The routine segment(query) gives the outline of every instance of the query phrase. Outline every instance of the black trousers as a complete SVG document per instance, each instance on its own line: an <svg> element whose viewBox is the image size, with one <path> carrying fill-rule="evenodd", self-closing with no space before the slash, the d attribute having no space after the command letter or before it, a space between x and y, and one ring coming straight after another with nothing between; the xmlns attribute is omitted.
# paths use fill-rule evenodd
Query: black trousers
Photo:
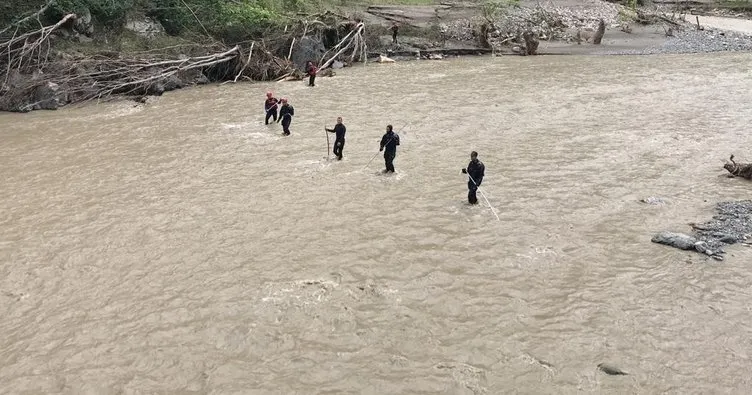
<svg viewBox="0 0 752 395"><path fill-rule="evenodd" d="M393 35L393 43L396 44L397 42L397 32L393 32L392 37Z"/></svg>
<svg viewBox="0 0 752 395"><path fill-rule="evenodd" d="M286 135L290 135L290 130L289 128L292 120L291 117L287 117L283 119L282 119L281 123L283 128L283 133Z"/></svg>
<svg viewBox="0 0 752 395"><path fill-rule="evenodd" d="M317 75L313 74L309 76L309 86L315 86L315 80L316 76Z"/></svg>
<svg viewBox="0 0 752 395"><path fill-rule="evenodd" d="M388 172L395 172L393 161L396 157L396 153L385 152L384 155L386 170Z"/></svg>
<svg viewBox="0 0 752 395"><path fill-rule="evenodd" d="M269 125L269 119L272 118L276 123L277 117L277 109L275 106L273 109L267 110L265 120L265 124Z"/></svg>
<svg viewBox="0 0 752 395"><path fill-rule="evenodd" d="M333 153L337 156L338 160L341 160L343 156L343 149L345 144L345 140L343 139L341 140L335 140L334 144Z"/></svg>
<svg viewBox="0 0 752 395"><path fill-rule="evenodd" d="M474 182L472 181L468 181L468 191L469 189L468 195L468 199L469 203L473 204L477 204L478 202L476 194L476 192L478 188Z"/></svg>

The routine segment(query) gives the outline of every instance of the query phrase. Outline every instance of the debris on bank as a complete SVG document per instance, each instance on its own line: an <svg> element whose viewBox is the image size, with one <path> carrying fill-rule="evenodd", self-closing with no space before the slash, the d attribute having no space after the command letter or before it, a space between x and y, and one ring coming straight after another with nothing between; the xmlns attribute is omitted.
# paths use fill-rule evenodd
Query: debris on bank
<svg viewBox="0 0 752 395"><path fill-rule="evenodd" d="M712 220L702 224L689 224L694 231L694 235L664 231L657 234L652 238L651 242L670 246L684 250L697 251L722 262L725 252L724 247L738 243L752 245L752 242L747 242L752 236L752 199L743 201L719 202L716 207L718 214L714 216Z"/></svg>

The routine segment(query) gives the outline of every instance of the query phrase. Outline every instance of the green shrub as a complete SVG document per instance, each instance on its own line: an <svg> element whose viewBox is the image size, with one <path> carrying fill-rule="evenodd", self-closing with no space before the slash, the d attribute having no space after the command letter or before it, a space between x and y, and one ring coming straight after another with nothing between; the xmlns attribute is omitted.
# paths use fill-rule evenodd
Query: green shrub
<svg viewBox="0 0 752 395"><path fill-rule="evenodd" d="M69 13L81 14L88 9L91 14L92 18L101 23L106 24L116 23L124 18L127 11L133 8L134 4L134 0L57 0L50 8L47 16L53 19L58 19Z"/></svg>

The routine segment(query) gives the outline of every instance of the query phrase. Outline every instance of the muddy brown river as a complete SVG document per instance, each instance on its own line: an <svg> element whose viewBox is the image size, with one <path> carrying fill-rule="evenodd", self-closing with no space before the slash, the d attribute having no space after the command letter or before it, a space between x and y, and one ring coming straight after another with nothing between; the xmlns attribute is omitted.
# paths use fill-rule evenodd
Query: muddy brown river
<svg viewBox="0 0 752 395"><path fill-rule="evenodd" d="M748 54L694 56L477 58L403 63L342 70L335 78L320 78L313 89L300 82L213 86L168 93L146 105L124 102L0 116L0 393L9 394L392 394L746 393L752 386L752 248L731 246L724 263L649 242L658 230L689 231L688 223L710 219L715 201L750 198L751 183L726 177L721 161L733 153L741 160L752 161L752 85ZM291 137L282 137L280 125L264 126L261 105L267 88L290 99L296 110ZM499 222L482 199L479 207L466 204L466 180L460 173L475 149L487 167L482 189L499 214ZM381 155L370 163L387 122L402 136L393 175L384 175ZM332 127L336 116L343 116L348 129L343 161L328 160L324 125ZM608 376L596 368L603 361L630 373L626 376ZM663 197L664 205L645 205L640 198Z"/></svg>

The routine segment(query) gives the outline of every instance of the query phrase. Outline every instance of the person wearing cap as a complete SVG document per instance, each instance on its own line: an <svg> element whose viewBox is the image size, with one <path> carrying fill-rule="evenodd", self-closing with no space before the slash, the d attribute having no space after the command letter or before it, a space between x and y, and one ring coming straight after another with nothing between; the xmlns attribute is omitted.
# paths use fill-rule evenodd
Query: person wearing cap
<svg viewBox="0 0 752 395"><path fill-rule="evenodd" d="M289 137L290 133L290 129L289 129L292 119L294 115L294 110L293 106L289 104L287 98L282 98L281 101L282 105L279 112L279 122L281 122L283 129L283 134Z"/></svg>
<svg viewBox="0 0 752 395"><path fill-rule="evenodd" d="M387 125L386 132L383 136L381 140L380 147L380 151L384 151L384 156L386 168L385 173L390 172L395 173L393 162L396 156L396 149L400 144L400 140L398 135L395 132L394 134L392 125Z"/></svg>
<svg viewBox="0 0 752 395"><path fill-rule="evenodd" d="M278 101L275 97L274 99L272 92L266 92L266 98L264 106L265 112L265 124L268 125L269 123L269 119L272 118L276 123L277 119Z"/></svg>
<svg viewBox="0 0 752 395"><path fill-rule="evenodd" d="M327 132L335 133L336 138L334 144L333 153L337 156L338 160L341 160L343 156L343 149L345 142L345 138L346 128L343 123L342 117L338 117L337 122L334 128L332 129L325 128Z"/></svg>
<svg viewBox="0 0 752 395"><path fill-rule="evenodd" d="M476 194L477 189L481 184L484 176L485 168L484 164L477 158L478 153L472 150L471 155L471 160L467 167L462 169L462 174L468 174L469 178L468 183L468 200L470 204L477 204L478 202Z"/></svg>

